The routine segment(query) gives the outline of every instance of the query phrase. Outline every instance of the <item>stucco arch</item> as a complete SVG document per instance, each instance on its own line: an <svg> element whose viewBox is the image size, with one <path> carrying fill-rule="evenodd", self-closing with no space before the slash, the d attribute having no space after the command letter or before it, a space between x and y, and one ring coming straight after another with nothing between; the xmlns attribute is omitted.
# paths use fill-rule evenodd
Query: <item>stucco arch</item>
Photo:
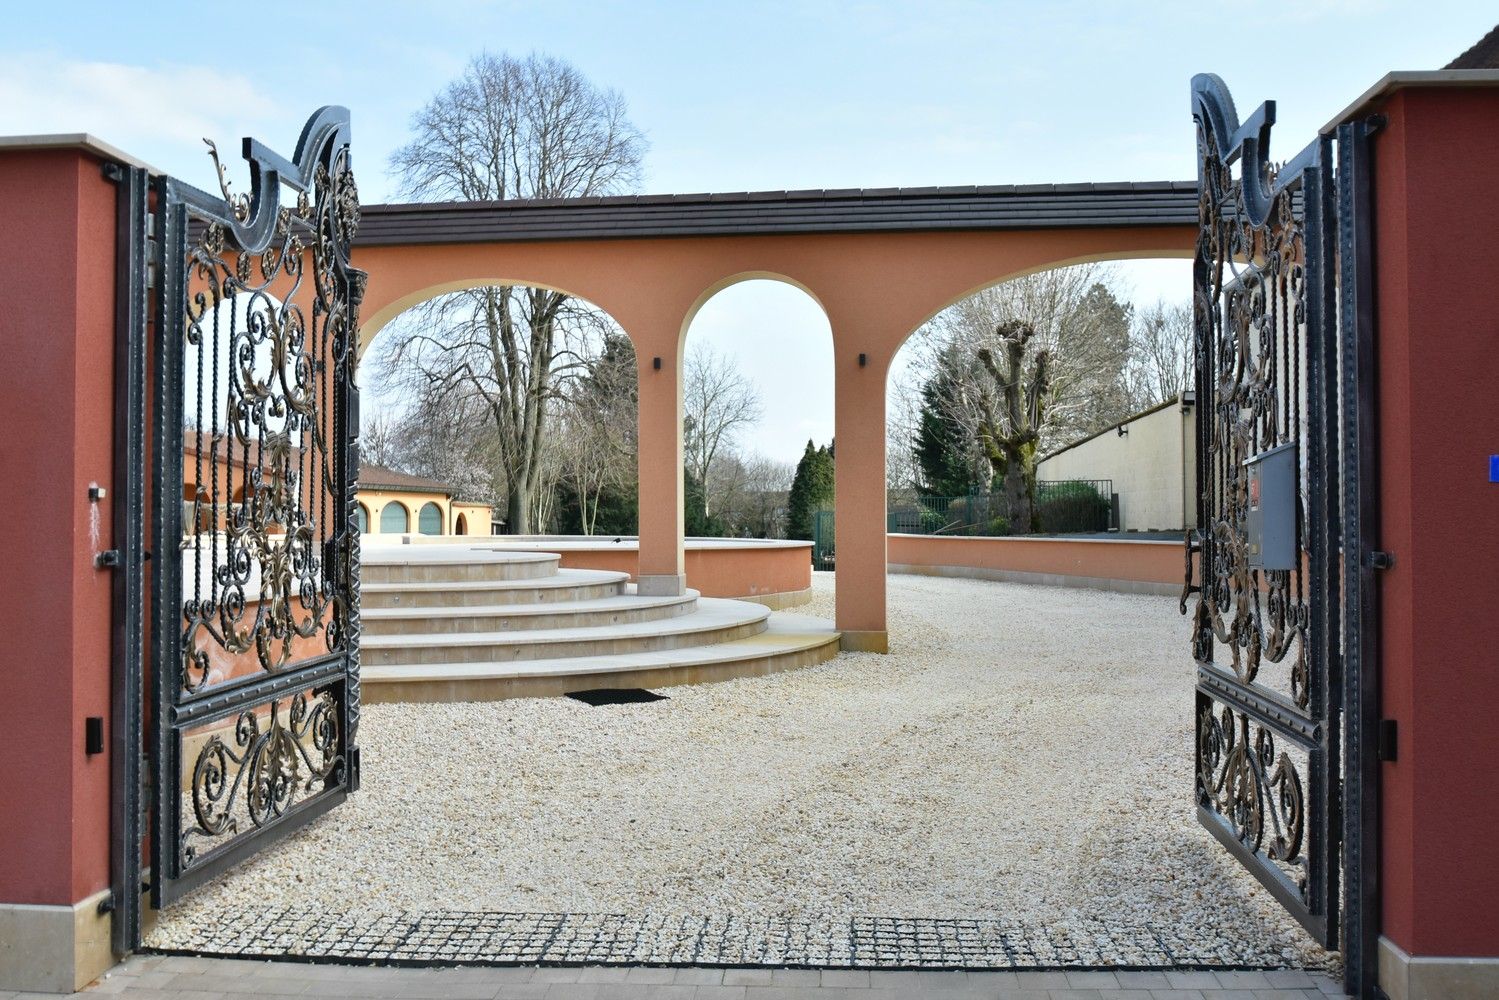
<svg viewBox="0 0 1499 1000"><path fill-rule="evenodd" d="M502 286L538 288L556 292L581 301L607 314L608 310L602 308L587 297L564 287L543 281L492 277L469 277L451 280L411 290L387 302L372 313L363 313L359 336L359 355L362 360L376 336L404 312L444 295L477 288Z"/></svg>
<svg viewBox="0 0 1499 1000"><path fill-rule="evenodd" d="M701 306L725 287L757 277L788 282L810 295L828 318L833 340L839 541L837 622L848 648L885 648L884 398L890 365L901 345L928 319L972 291L1027 273L1092 260L1190 256L1196 242L1195 193L1162 189L1175 208L1145 208L1153 217L1038 209L1045 221L963 225L936 213L913 225L907 214L859 231L842 231L836 222L881 201L881 194L830 208L826 229L805 222L802 198L783 197L780 211L797 215L793 230L744 223L750 204L766 205L764 196L708 198L729 205L720 230L680 232L637 221L651 205L627 200L616 207L579 203L575 222L539 221L534 231L508 221L514 212L547 214L547 206L448 208L354 248L353 264L369 273L360 345L403 309L443 291L500 281L551 288L590 302L608 314L629 336L638 356L640 548L637 578L642 593L680 593L685 586L682 509L681 355L686 332ZM1130 206L1155 196L1130 189L1110 193ZM507 236L481 237L486 212ZM598 212L627 214L617 223L589 222ZM396 207L389 212L428 215L429 209ZM897 193L902 213L921 209ZM1051 192L1050 202L1064 202L1067 192Z"/></svg>
<svg viewBox="0 0 1499 1000"><path fill-rule="evenodd" d="M934 307L914 324L896 346L895 354L899 353L911 336L943 311L972 296L999 285L1031 275L1089 263L1106 263L1132 260L1191 259L1193 255L1190 250L1179 250L1175 252L1152 252L1144 251L1121 253L1098 253L1086 254L1039 264L1005 274L1000 277L987 280L958 292Z"/></svg>
<svg viewBox="0 0 1499 1000"><path fill-rule="evenodd" d="M787 274L772 270L744 270L720 278L703 289L693 301L683 317L678 336L679 355L684 346L688 331L701 309L718 294L734 286L752 281L771 281L790 286L800 291L813 301L827 318L827 309L815 290L805 282Z"/></svg>

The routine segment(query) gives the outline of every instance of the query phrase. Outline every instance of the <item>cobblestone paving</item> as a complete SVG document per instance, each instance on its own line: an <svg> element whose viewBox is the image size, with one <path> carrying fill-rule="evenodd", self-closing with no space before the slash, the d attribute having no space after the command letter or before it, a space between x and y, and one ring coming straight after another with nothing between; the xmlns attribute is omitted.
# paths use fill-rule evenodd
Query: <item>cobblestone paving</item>
<svg viewBox="0 0 1499 1000"><path fill-rule="evenodd" d="M1071 971L937 972L824 969L740 969L600 966L431 969L400 969L143 955L132 958L78 996L122 995L137 1000L264 1000L284 996L454 1000L863 1000L980 1000L1318 1000L1342 994L1340 986L1324 975L1302 971L1223 971L1179 970L1124 972ZM39 1000L43 996L0 992L0 1000Z"/></svg>
<svg viewBox="0 0 1499 1000"><path fill-rule="evenodd" d="M1200 956L1221 950L1228 954L1234 928L1187 928L1176 925L1130 925L1107 919L1071 920L1066 925L989 920L862 917L814 920L780 918L533 914L442 911L394 914L357 914L283 906L225 914L179 935L179 947L186 952L232 956L295 957L366 962L468 964L496 963L745 965L850 968L1017 969L1099 967L1165 968L1204 965ZM1206 943L1204 933L1224 940Z"/></svg>

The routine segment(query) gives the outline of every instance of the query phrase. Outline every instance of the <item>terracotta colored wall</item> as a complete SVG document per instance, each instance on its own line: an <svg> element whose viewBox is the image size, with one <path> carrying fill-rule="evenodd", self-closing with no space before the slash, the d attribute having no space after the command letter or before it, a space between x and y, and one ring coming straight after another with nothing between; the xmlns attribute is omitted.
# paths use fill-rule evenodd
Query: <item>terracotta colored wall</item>
<svg viewBox="0 0 1499 1000"><path fill-rule="evenodd" d="M639 429L640 573L663 582L686 571L682 534L681 372L683 338L698 308L718 291L740 280L777 277L805 290L825 309L834 339L837 518L839 527L837 624L848 639L868 632L863 648L882 648L885 628L885 392L888 367L907 336L938 311L976 289L1021 273L1091 259L1190 255L1196 239L1196 227L1077 228L975 232L760 236L357 247L353 263L371 274L362 309L361 345L403 309L440 293L487 283L525 283L557 288L590 301L609 313L632 339L639 361Z"/></svg>
<svg viewBox="0 0 1499 1000"><path fill-rule="evenodd" d="M0 886L0 902L68 905L108 886L109 755L84 756L85 717L104 716L108 746L111 576L93 567L94 552L111 546L111 512L107 503L98 510L98 542L92 540L87 487L92 480L112 489L114 186L103 179L99 163L84 154L60 151L0 154L0 333L0 511L0 545L7 567L0 575L0 674Z"/></svg>
<svg viewBox="0 0 1499 1000"><path fill-rule="evenodd" d="M736 546L720 549L686 549L685 556L687 587L698 590L703 596L734 598L803 591L811 586L811 543L805 546L789 547ZM633 580L637 573L637 552L633 547L616 549L578 549L559 546L556 550L561 556L561 567L603 570L629 573Z"/></svg>
<svg viewBox="0 0 1499 1000"><path fill-rule="evenodd" d="M1181 585L1184 580L1184 545L1179 542L1040 538L988 538L890 534L888 544L890 563L898 565L967 567L980 569Z"/></svg>
<svg viewBox="0 0 1499 1000"><path fill-rule="evenodd" d="M1487 482L1489 455L1499 453L1499 409L1494 392L1499 373L1499 185L1499 90L1429 89L1401 91L1386 106L1390 124L1374 140L1380 440L1380 547L1394 553L1395 566L1380 575L1383 714L1399 724L1399 760L1383 765L1382 930L1401 947L1417 955L1499 956L1499 773L1494 744L1499 687L1491 620L1499 595L1499 486Z"/></svg>

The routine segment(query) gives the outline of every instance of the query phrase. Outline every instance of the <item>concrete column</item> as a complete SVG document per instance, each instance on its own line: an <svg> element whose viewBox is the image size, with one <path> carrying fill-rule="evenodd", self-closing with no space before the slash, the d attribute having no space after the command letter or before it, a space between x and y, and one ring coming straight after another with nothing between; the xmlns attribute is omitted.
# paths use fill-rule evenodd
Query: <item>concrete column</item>
<svg viewBox="0 0 1499 1000"><path fill-rule="evenodd" d="M1378 547L1393 554L1394 567L1379 574L1382 715L1398 724L1397 759L1383 764L1380 880L1382 927L1379 984L1392 1000L1499 996L1499 806L1494 744L1499 688L1489 610L1499 604L1499 483L1492 482L1491 456L1499 454L1499 414L1494 387L1499 375L1499 199L1499 87L1422 87L1413 84L1382 103L1389 122L1373 141L1375 287L1377 326L1380 509Z"/></svg>
<svg viewBox="0 0 1499 1000"><path fill-rule="evenodd" d="M5 429L0 445L0 544L8 569L0 574L0 684L0 990L72 992L112 965L109 918L98 910L109 889L111 649L111 571L95 568L95 555L111 545L113 474L114 185L103 179L100 160L81 149L11 149L0 149L0 334L0 425ZM103 718L105 753L85 753L87 718ZM107 488L111 499L94 505L86 495L91 482Z"/></svg>
<svg viewBox="0 0 1499 1000"><path fill-rule="evenodd" d="M835 336L835 460L836 626L842 633L843 650L887 652L886 611L886 443L885 418L886 377L891 355L887 349L870 354L873 345L866 345L862 365L856 337L843 336L841 343Z"/></svg>
<svg viewBox="0 0 1499 1000"><path fill-rule="evenodd" d="M637 341L638 379L638 468L639 542L637 583L640 595L682 595L686 590L684 552L682 394L680 336L660 337L660 343Z"/></svg>

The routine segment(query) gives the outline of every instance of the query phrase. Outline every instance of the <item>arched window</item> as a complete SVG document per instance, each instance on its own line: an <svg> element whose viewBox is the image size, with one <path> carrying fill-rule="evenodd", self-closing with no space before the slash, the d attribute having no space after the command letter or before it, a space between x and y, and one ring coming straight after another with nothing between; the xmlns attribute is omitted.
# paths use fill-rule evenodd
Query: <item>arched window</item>
<svg viewBox="0 0 1499 1000"><path fill-rule="evenodd" d="M455 533L459 535L466 535L468 531L467 523L465 514L460 513L456 520L455 529Z"/></svg>
<svg viewBox="0 0 1499 1000"><path fill-rule="evenodd" d="M368 533L369 529L369 512L363 502L357 502L356 507L355 516L357 528L360 534Z"/></svg>
<svg viewBox="0 0 1499 1000"><path fill-rule="evenodd" d="M398 502L390 502L381 510L380 519L380 533L406 533L409 529L409 515L404 505Z"/></svg>
<svg viewBox="0 0 1499 1000"><path fill-rule="evenodd" d="M432 502L427 502L419 511L419 532L428 535L442 535L442 525L443 521L441 509L438 505Z"/></svg>

